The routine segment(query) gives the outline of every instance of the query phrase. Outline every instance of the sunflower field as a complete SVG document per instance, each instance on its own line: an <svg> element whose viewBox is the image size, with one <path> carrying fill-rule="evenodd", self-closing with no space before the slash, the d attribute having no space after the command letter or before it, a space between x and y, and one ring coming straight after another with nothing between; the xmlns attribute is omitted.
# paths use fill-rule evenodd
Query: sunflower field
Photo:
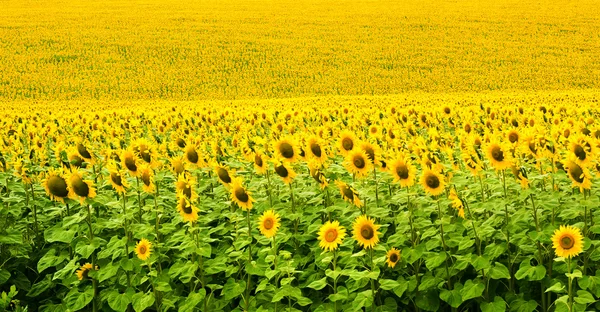
<svg viewBox="0 0 600 312"><path fill-rule="evenodd" d="M325 0L130 0L83 1L67 0L0 0L0 311L123 311L288 311L400 311L567 312L600 310L600 161L600 14L598 1L470 0L335 1Z"/></svg>

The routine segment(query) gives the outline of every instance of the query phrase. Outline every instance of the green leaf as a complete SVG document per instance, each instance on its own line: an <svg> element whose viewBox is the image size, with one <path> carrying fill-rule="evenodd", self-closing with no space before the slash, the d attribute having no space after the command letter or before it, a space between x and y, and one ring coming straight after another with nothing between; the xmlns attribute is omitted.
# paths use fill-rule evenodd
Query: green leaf
<svg viewBox="0 0 600 312"><path fill-rule="evenodd" d="M237 297L243 293L246 287L246 282L242 281L238 283L235 279L231 278L229 278L221 291L221 294L224 299L228 301L232 299Z"/></svg>
<svg viewBox="0 0 600 312"><path fill-rule="evenodd" d="M38 274L39 273L41 273L48 268L55 266L61 263L67 259L67 257L66 253L58 256L57 257L55 249L50 249L39 261L37 265Z"/></svg>
<svg viewBox="0 0 600 312"><path fill-rule="evenodd" d="M77 288L72 289L67 295L64 300L64 302L67 308L73 311L77 311L82 309L88 305L92 301L94 294L93 288L89 287L83 292L79 292Z"/></svg>
<svg viewBox="0 0 600 312"><path fill-rule="evenodd" d="M433 290L429 290L424 293L418 297L416 299L417 306L423 310L428 311L438 311L440 306L439 297L437 291Z"/></svg>
<svg viewBox="0 0 600 312"><path fill-rule="evenodd" d="M565 291L565 287L561 282L557 282L545 290L545 292L564 293Z"/></svg>
<svg viewBox="0 0 600 312"><path fill-rule="evenodd" d="M116 275L121 265L117 264L113 264L112 262L107 264L100 268L99 269L96 276L99 282L102 282Z"/></svg>
<svg viewBox="0 0 600 312"><path fill-rule="evenodd" d="M0 269L0 285L4 284L11 276L11 273L5 269Z"/></svg>
<svg viewBox="0 0 600 312"><path fill-rule="evenodd" d="M522 299L519 299L512 301L510 305L510 309L511 311L520 312L532 312L536 310L538 306L538 303L534 300L532 300L526 301Z"/></svg>
<svg viewBox="0 0 600 312"><path fill-rule="evenodd" d="M491 265L489 261L486 256L477 256L475 254L471 260L471 264L473 265L474 269L478 271L481 270L485 270L489 269Z"/></svg>
<svg viewBox="0 0 600 312"><path fill-rule="evenodd" d="M41 281L35 284L30 288L28 294L27 292L27 297L36 297L51 287L52 285L51 275L46 275L44 279Z"/></svg>
<svg viewBox="0 0 600 312"><path fill-rule="evenodd" d="M451 291L446 289L442 289L440 293L440 298L447 303L452 307L457 308L462 304L463 300L460 291L455 289Z"/></svg>
<svg viewBox="0 0 600 312"><path fill-rule="evenodd" d="M481 304L481 308L482 312L502 312L506 311L506 304L504 300L499 296L496 296L493 302L486 302Z"/></svg>
<svg viewBox="0 0 600 312"><path fill-rule="evenodd" d="M381 279L379 280L380 288L386 290L390 290L398 287L399 285L400 287L400 283L394 280L386 279Z"/></svg>
<svg viewBox="0 0 600 312"><path fill-rule="evenodd" d="M464 285L464 286L461 291L462 298L465 302L466 301L470 299L480 297L485 289L485 285L481 283L477 282L473 282L472 280L468 280Z"/></svg>
<svg viewBox="0 0 600 312"><path fill-rule="evenodd" d="M400 279L399 285L393 289L394 294L400 298L402 298L402 296L407 289L408 287L408 282L407 282L402 279L401 281Z"/></svg>
<svg viewBox="0 0 600 312"><path fill-rule="evenodd" d="M113 310L121 312L122 311L126 311L127 308L131 300L127 294L126 293L122 294L115 290L113 290L108 293L107 297L106 297L109 305Z"/></svg>
<svg viewBox="0 0 600 312"><path fill-rule="evenodd" d="M205 298L206 294L205 288L201 289L197 292L190 293L187 298L188 299L185 299L183 304L180 306L178 311L193 311L196 306Z"/></svg>
<svg viewBox="0 0 600 312"><path fill-rule="evenodd" d="M508 269L506 266L499 262L495 262L494 267L492 267L489 271L489 277L493 279L501 279L505 278L506 279L510 279L510 274Z"/></svg>
<svg viewBox="0 0 600 312"><path fill-rule="evenodd" d="M3 231L0 235L0 243L8 245L13 244L21 244L22 242L22 232L16 229L10 228L5 231Z"/></svg>
<svg viewBox="0 0 600 312"><path fill-rule="evenodd" d="M137 292L139 293L134 294L132 298L132 305L134 309L136 312L140 312L145 310L154 304L155 299L154 297L154 293L150 292L146 294L142 292Z"/></svg>
<svg viewBox="0 0 600 312"><path fill-rule="evenodd" d="M439 253L438 253L433 256L427 257L426 261L425 259L427 269L432 270L438 267L439 266L446 260L447 256L445 252L441 252Z"/></svg>
<svg viewBox="0 0 600 312"><path fill-rule="evenodd" d="M573 300L578 303L583 304L588 304L593 303L596 301L592 295L588 292L583 290L579 290L578 292L577 290L577 298L576 296Z"/></svg>
<svg viewBox="0 0 600 312"><path fill-rule="evenodd" d="M315 289L316 290L320 290L326 287L327 285L327 277L323 277L322 279L314 281L307 286L309 288Z"/></svg>
<svg viewBox="0 0 600 312"><path fill-rule="evenodd" d="M65 230L59 225L57 225L53 227L48 229L44 232L44 236L47 242L52 243L54 242L71 243L71 242L75 236L76 232L77 231L72 229L70 230Z"/></svg>

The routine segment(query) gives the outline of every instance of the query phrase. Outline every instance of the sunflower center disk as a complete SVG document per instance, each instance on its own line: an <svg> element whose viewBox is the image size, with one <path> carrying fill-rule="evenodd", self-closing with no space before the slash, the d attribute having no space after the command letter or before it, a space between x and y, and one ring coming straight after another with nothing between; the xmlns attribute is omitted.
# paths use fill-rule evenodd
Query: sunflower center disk
<svg viewBox="0 0 600 312"><path fill-rule="evenodd" d="M582 146L578 145L574 148L574 153L578 158L578 159L583 161L584 160L586 159L586 153Z"/></svg>
<svg viewBox="0 0 600 312"><path fill-rule="evenodd" d="M407 166L403 165L401 165L396 168L396 172L400 178L400 179L404 179L403 180L408 178L409 174Z"/></svg>
<svg viewBox="0 0 600 312"><path fill-rule="evenodd" d="M247 202L249 198L247 193L246 192L243 188L237 188L235 191L236 198L242 202Z"/></svg>
<svg viewBox="0 0 600 312"><path fill-rule="evenodd" d="M186 152L186 156L189 162L194 163L194 164L198 162L199 158L198 154L195 149L191 149Z"/></svg>
<svg viewBox="0 0 600 312"><path fill-rule="evenodd" d="M330 229L332 230L327 231L325 235L325 240L330 243L335 241L338 235L336 230L334 229Z"/></svg>
<svg viewBox="0 0 600 312"><path fill-rule="evenodd" d="M390 255L390 261L394 263L398 261L398 255L394 253L395 254Z"/></svg>
<svg viewBox="0 0 600 312"><path fill-rule="evenodd" d="M342 147L347 151L348 151L352 150L354 146L353 141L349 138L344 138L342 141Z"/></svg>
<svg viewBox="0 0 600 312"><path fill-rule="evenodd" d="M263 162L262 158L258 155L255 155L255 163L258 167L262 167L263 166Z"/></svg>
<svg viewBox="0 0 600 312"><path fill-rule="evenodd" d="M66 182L63 178L55 176L53 176L48 179L48 187L52 195L59 197L66 197L68 194L67 186Z"/></svg>
<svg viewBox="0 0 600 312"><path fill-rule="evenodd" d="M570 165L572 165L569 169L569 171L572 177L576 182L581 183L584 181L583 176L582 178L583 173L582 168L578 165L573 163Z"/></svg>
<svg viewBox="0 0 600 312"><path fill-rule="evenodd" d="M358 156L353 159L353 163L356 168L361 169L365 167L365 161L362 157Z"/></svg>
<svg viewBox="0 0 600 312"><path fill-rule="evenodd" d="M569 249L573 247L574 245L574 240L572 237L568 236L561 237L560 244L563 249Z"/></svg>
<svg viewBox="0 0 600 312"><path fill-rule="evenodd" d="M77 176L77 178L73 180L73 189L74 191L78 196L85 197L89 195L89 186L83 181L79 178Z"/></svg>
<svg viewBox="0 0 600 312"><path fill-rule="evenodd" d="M344 187L343 192L345 197L349 199L349 200L353 200L354 198L354 192L348 187Z"/></svg>
<svg viewBox="0 0 600 312"><path fill-rule="evenodd" d="M134 161L133 157L129 157L125 159L125 165L128 169L129 170L133 172L137 171L137 165L135 163L135 159Z"/></svg>
<svg viewBox="0 0 600 312"><path fill-rule="evenodd" d="M148 249L144 246L141 246L139 250L140 255L141 254L145 254L147 250Z"/></svg>
<svg viewBox="0 0 600 312"><path fill-rule="evenodd" d="M281 154L284 158L292 158L294 155L294 151L292 145L284 142L284 143L281 144L279 149Z"/></svg>
<svg viewBox="0 0 600 312"><path fill-rule="evenodd" d="M433 189L435 189L439 187L440 183L439 178L433 175L429 175L426 179L426 182L427 186Z"/></svg>
<svg viewBox="0 0 600 312"><path fill-rule="evenodd" d="M518 141L518 134L516 133L510 133L509 136L509 141L512 143L514 143Z"/></svg>
<svg viewBox="0 0 600 312"><path fill-rule="evenodd" d="M360 233L361 231L361 236L365 239L369 240L369 239L373 238L374 234L374 231L372 227L368 225L366 225L362 227Z"/></svg>
<svg viewBox="0 0 600 312"><path fill-rule="evenodd" d="M226 169L222 168L220 168L217 170L217 174L220 180L225 183L229 183L231 182L231 178L230 178L229 174Z"/></svg>
<svg viewBox="0 0 600 312"><path fill-rule="evenodd" d="M321 157L322 153L321 148L318 144L314 143L312 144L311 144L310 148L313 154L317 157Z"/></svg>
<svg viewBox="0 0 600 312"><path fill-rule="evenodd" d="M288 170L282 165L275 167L276 174L277 173L280 177L284 178L288 176Z"/></svg>
<svg viewBox="0 0 600 312"><path fill-rule="evenodd" d="M498 147L494 147L492 151L492 157L497 161L503 161L504 159L504 155L502 150Z"/></svg>
<svg viewBox="0 0 600 312"><path fill-rule="evenodd" d="M193 212L191 206L192 205L189 205L184 202L183 205L183 210L185 214L191 214Z"/></svg>
<svg viewBox="0 0 600 312"><path fill-rule="evenodd" d="M273 227L273 220L271 219L266 219L263 223L264 228L268 230L272 229Z"/></svg>
<svg viewBox="0 0 600 312"><path fill-rule="evenodd" d="M112 182L118 186L123 186L122 181L122 179L120 175L116 173L111 173L110 176Z"/></svg>

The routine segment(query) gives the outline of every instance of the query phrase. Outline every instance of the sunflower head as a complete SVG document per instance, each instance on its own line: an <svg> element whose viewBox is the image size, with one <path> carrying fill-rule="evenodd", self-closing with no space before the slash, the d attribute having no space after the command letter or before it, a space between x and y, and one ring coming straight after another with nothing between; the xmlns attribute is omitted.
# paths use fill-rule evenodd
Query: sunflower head
<svg viewBox="0 0 600 312"><path fill-rule="evenodd" d="M125 189L128 187L127 182L122 171L117 168L117 165L111 160L107 166L109 171L109 177L111 184L116 191L121 194L125 193Z"/></svg>
<svg viewBox="0 0 600 312"><path fill-rule="evenodd" d="M580 187L580 190L587 189L591 189L591 175L588 169L584 166L579 165L576 161L571 158L563 162L564 169L566 170L568 176L572 181L574 186Z"/></svg>
<svg viewBox="0 0 600 312"><path fill-rule="evenodd" d="M260 232L267 238L271 238L271 237L275 236L280 226L280 218L279 214L275 213L274 210L267 210L260 216L258 224Z"/></svg>
<svg viewBox="0 0 600 312"><path fill-rule="evenodd" d="M421 184L426 192L427 193L433 196L437 196L443 193L445 188L445 182L444 178L441 174L436 171L429 169L425 169L421 178Z"/></svg>
<svg viewBox="0 0 600 312"><path fill-rule="evenodd" d="M344 227L340 226L338 221L328 221L321 226L318 233L319 245L322 249L330 251L336 250L341 243L343 239L346 235L346 231Z"/></svg>
<svg viewBox="0 0 600 312"><path fill-rule="evenodd" d="M144 164L140 166L139 171L139 178L142 182L142 187L145 192L150 194L154 193L155 189L154 180L154 175L153 171L148 164Z"/></svg>
<svg viewBox="0 0 600 312"><path fill-rule="evenodd" d="M372 169L372 165L366 153L363 150L357 149L356 150L350 151L345 158L344 165L348 171L354 175L358 178L362 178L368 175Z"/></svg>
<svg viewBox="0 0 600 312"><path fill-rule="evenodd" d="M394 182L399 183L403 187L409 187L413 185L415 180L416 170L411 164L406 161L401 157L396 160L390 164L390 171L394 178Z"/></svg>
<svg viewBox="0 0 600 312"><path fill-rule="evenodd" d="M144 261L150 258L151 254L151 242L144 238L143 239L136 243L135 252L137 256L140 260Z"/></svg>
<svg viewBox="0 0 600 312"><path fill-rule="evenodd" d="M225 167L217 164L214 169L219 181L224 185L227 186L232 182L232 175L229 170Z"/></svg>
<svg viewBox="0 0 600 312"><path fill-rule="evenodd" d="M296 147L296 143L293 139L289 138L285 138L276 142L274 147L276 155L281 159L288 162L294 162L299 157L300 157L298 148Z"/></svg>
<svg viewBox="0 0 600 312"><path fill-rule="evenodd" d="M178 200L177 209L180 214L184 220L184 221L192 223L198 220L198 213L199 212L198 208L193 205L189 199L184 196L179 196Z"/></svg>
<svg viewBox="0 0 600 312"><path fill-rule="evenodd" d="M84 180L83 175L79 170L73 169L68 180L69 188L70 194L69 192L69 197L73 199L78 199L82 202L87 198L93 198L96 194L92 184L92 180Z"/></svg>
<svg viewBox="0 0 600 312"><path fill-rule="evenodd" d="M293 180L295 178L296 174L292 168L288 165L284 163L279 161L275 161L274 168L276 174L282 179L284 183L289 185Z"/></svg>
<svg viewBox="0 0 600 312"><path fill-rule="evenodd" d="M185 162L183 157L175 157L171 158L171 169L176 176L178 176L185 172L186 168L185 167Z"/></svg>
<svg viewBox="0 0 600 312"><path fill-rule="evenodd" d="M123 167L127 169L131 175L136 176L138 175L138 169L139 165L138 163L138 159L133 150L129 149L124 151L121 156L122 163Z"/></svg>
<svg viewBox="0 0 600 312"><path fill-rule="evenodd" d="M576 256L583 251L583 236L579 228L574 227L570 226L565 226L561 225L559 229L555 230L554 234L552 237L553 247L557 256L565 258L571 258Z"/></svg>
<svg viewBox="0 0 600 312"><path fill-rule="evenodd" d="M340 153L344 156L346 155L355 148L356 144L356 138L355 136L352 132L348 131L343 131L340 135L338 145Z"/></svg>
<svg viewBox="0 0 600 312"><path fill-rule="evenodd" d="M391 268L394 268L397 263L399 262L401 255L399 250L395 248L392 248L387 252L386 257L386 261L387 265Z"/></svg>
<svg viewBox="0 0 600 312"><path fill-rule="evenodd" d="M318 183L321 189L325 189L326 186L327 188L328 182L326 177L324 174L315 164L309 163L309 168L311 177Z"/></svg>
<svg viewBox="0 0 600 312"><path fill-rule="evenodd" d="M251 210L253 206L254 199L252 198L250 194L243 185L241 178L234 178L231 184L231 195L232 201L234 201L238 206L244 210Z"/></svg>
<svg viewBox="0 0 600 312"><path fill-rule="evenodd" d="M267 165L266 156L262 154L257 152L258 153L254 153L253 161L256 172L261 175L266 173L267 169Z"/></svg>
<svg viewBox="0 0 600 312"><path fill-rule="evenodd" d="M496 170L502 170L510 168L512 164L510 160L510 154L507 148L499 143L490 143L486 149L486 154L488 159L492 165Z"/></svg>
<svg viewBox="0 0 600 312"><path fill-rule="evenodd" d="M50 170L47 174L43 182L46 193L54 200L64 202L64 200L69 194L69 190L68 186L67 181L63 176L62 170Z"/></svg>
<svg viewBox="0 0 600 312"><path fill-rule="evenodd" d="M89 272L91 271L93 267L92 264L88 263L86 263L80 267L76 272L77 277L79 281L84 280L82 279L87 279L88 277ZM96 266L95 270L98 270L98 267Z"/></svg>
<svg viewBox="0 0 600 312"><path fill-rule="evenodd" d="M359 198L358 194L352 187L345 183L341 181L338 180L334 182L338 187L340 191L342 198L346 201L353 204L357 207L362 207L363 205Z"/></svg>
<svg viewBox="0 0 600 312"><path fill-rule="evenodd" d="M373 248L379 241L379 236L381 233L377 230L381 227L375 224L373 219L364 215L357 218L354 222L353 227L353 236L362 247L366 249L369 248Z"/></svg>
<svg viewBox="0 0 600 312"><path fill-rule="evenodd" d="M191 145L187 145L185 149L185 154L186 160L190 163L194 165L197 165L200 159L199 153L194 145L190 144Z"/></svg>

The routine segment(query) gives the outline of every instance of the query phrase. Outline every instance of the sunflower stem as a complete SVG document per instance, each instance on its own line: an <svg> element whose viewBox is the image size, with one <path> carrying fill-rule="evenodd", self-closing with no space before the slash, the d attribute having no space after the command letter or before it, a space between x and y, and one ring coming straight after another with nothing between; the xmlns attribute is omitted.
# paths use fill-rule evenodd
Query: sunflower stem
<svg viewBox="0 0 600 312"><path fill-rule="evenodd" d="M273 206L272 196L271 191L271 187L270 176L268 168L267 167L266 174L267 180L267 184L266 189L267 187L267 193L269 198L270 208L274 207Z"/></svg>
<svg viewBox="0 0 600 312"><path fill-rule="evenodd" d="M88 214L87 215L87 220L89 231L89 240L91 244L94 240L94 236L93 232L91 215L92 215L91 209L91 205L88 204L87 207ZM97 311L97 296L98 288L97 281L94 277L92 280L93 285L93 289L92 310L95 312ZM96 269L96 257L95 250L92 254L92 269Z"/></svg>
<svg viewBox="0 0 600 312"><path fill-rule="evenodd" d="M410 199L409 188L407 185L406 189L407 193L407 208L409 212L409 224L411 232L411 240L413 248L417 247L416 246L416 235L413 224L413 211L410 204ZM395 223L397 223L397 215L396 218Z"/></svg>
<svg viewBox="0 0 600 312"><path fill-rule="evenodd" d="M157 202L157 198L159 193L159 184L157 180L156 185L156 191L154 195L155 220L156 243L156 247L155 247L157 255L157 263L158 273L161 273L162 271L160 256L160 252L159 248L160 240L159 225L160 223L158 206Z"/></svg>
<svg viewBox="0 0 600 312"><path fill-rule="evenodd" d="M571 275L571 258L569 257L567 258L568 270L568 274L569 272L568 279L568 305L569 311L572 311L573 298L572 289L572 281L573 279Z"/></svg>
<svg viewBox="0 0 600 312"><path fill-rule="evenodd" d="M377 173L376 166L374 166L373 172L375 184L375 194L376 198L375 199L376 203L376 207L379 208L378 188Z"/></svg>
<svg viewBox="0 0 600 312"><path fill-rule="evenodd" d="M443 224L443 215L440 204L439 199L439 197L436 201L437 203L438 211L440 222L440 235L444 252L446 254L446 258L444 261L447 278L448 289L452 291L452 284L447 261L448 254L447 250L447 246L445 242Z"/></svg>
<svg viewBox="0 0 600 312"><path fill-rule="evenodd" d="M137 192L138 194L138 198L139 214L138 212L139 220L140 225L142 222L142 210L141 193L139 181L139 179L136 175Z"/></svg>
<svg viewBox="0 0 600 312"><path fill-rule="evenodd" d="M30 203L32 207L34 219L35 227L34 225L34 230L36 239L38 238L39 228L39 226L37 216L37 207L35 203L35 194L33 184L30 184L31 190L31 201ZM28 193L27 190L27 185L25 185L25 188L26 194ZM29 196L27 195L27 199L29 199Z"/></svg>
<svg viewBox="0 0 600 312"><path fill-rule="evenodd" d="M530 194L530 200L532 205L534 220L536 228L537 233L541 232L540 231L540 229L539 222L537 216L537 209L534 201L533 194ZM547 305L545 292L545 288L543 284L544 283L540 283L540 288L542 300L542 311L547 311ZM538 247L538 252L539 264L544 265L543 248L540 242L536 240L537 249Z"/></svg>
<svg viewBox="0 0 600 312"><path fill-rule="evenodd" d="M329 188L325 187L325 192L326 196L324 200L324 204L326 210L327 208L330 200L329 195L328 189ZM328 211L328 221L332 222L331 221L331 213L332 212Z"/></svg>
<svg viewBox="0 0 600 312"><path fill-rule="evenodd" d="M337 262L337 252L334 248L333 255L333 270L334 274L333 283L334 283L333 287L334 295L338 294L337 293L337 278L335 275L336 268ZM334 303L334 312L337 312L337 299Z"/></svg>
<svg viewBox="0 0 600 312"><path fill-rule="evenodd" d="M512 261L510 243L509 221L508 208L508 199L506 183L506 171L502 169L502 176L504 195L504 200L505 220L506 232L507 244L508 266L509 273L510 277L509 282L509 289L512 293L514 281L512 269Z"/></svg>
<svg viewBox="0 0 600 312"><path fill-rule="evenodd" d="M277 269L277 251L276 234L275 234L272 241L273 245L272 247L274 254L274 271L278 270ZM276 289L279 289L279 280L277 274L275 277ZM274 307L275 312L277 312L277 308L278 302L275 302L275 309Z"/></svg>
<svg viewBox="0 0 600 312"><path fill-rule="evenodd" d="M247 266L251 266L252 256L251 250L252 242L251 224L250 219L250 211L248 208L246 217L247 221L248 229L248 235L250 239L250 242L248 246L248 261ZM246 289L245 306L245 310L248 311L249 307L250 298L251 276L248 269L247 270L247 282Z"/></svg>
<svg viewBox="0 0 600 312"><path fill-rule="evenodd" d="M126 197L124 192L121 197L122 197L123 205L123 206L124 228L126 240L125 249L126 253L126 257L129 261L129 240L128 223L126 209ZM127 281L128 287L131 287L130 271L126 271Z"/></svg>
<svg viewBox="0 0 600 312"><path fill-rule="evenodd" d="M375 285L375 281L374 279L370 279L371 288L372 292L373 302L372 301L371 311L375 311L376 299L375 292L376 294ZM373 257L373 247L369 248L371 267L371 272L373 272L375 267Z"/></svg>

